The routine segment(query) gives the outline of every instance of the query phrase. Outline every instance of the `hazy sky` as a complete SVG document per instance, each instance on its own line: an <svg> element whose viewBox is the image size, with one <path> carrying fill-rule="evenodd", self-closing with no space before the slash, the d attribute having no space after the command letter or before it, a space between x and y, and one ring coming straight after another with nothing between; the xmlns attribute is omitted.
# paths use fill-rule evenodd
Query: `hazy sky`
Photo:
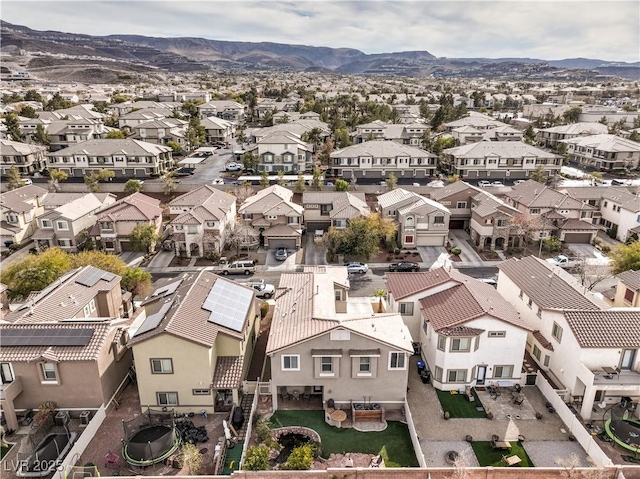
<svg viewBox="0 0 640 479"><path fill-rule="evenodd" d="M117 34L135 34L172 37L189 36L232 41L264 41L322 46L355 48L370 53L415 50L426 50L439 57L530 57L548 59L584 57L633 62L640 60L640 2L609 0L591 2L571 0L485 1L480 0L414 1L261 1L136 1L114 0L107 1L3 0L0 19L39 30L54 30L98 35Z"/></svg>

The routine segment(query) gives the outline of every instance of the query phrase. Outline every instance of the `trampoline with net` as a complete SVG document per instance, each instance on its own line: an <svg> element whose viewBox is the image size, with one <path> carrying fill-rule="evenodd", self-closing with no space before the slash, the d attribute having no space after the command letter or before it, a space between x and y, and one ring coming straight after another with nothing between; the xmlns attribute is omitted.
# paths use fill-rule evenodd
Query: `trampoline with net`
<svg viewBox="0 0 640 479"><path fill-rule="evenodd" d="M180 435L175 426L173 410L169 411L159 411L148 408L142 415L130 421L123 421L124 433L125 437L123 441L123 457L131 466L144 467L159 463L164 461L176 452L180 445L181 441Z"/></svg>
<svg viewBox="0 0 640 479"><path fill-rule="evenodd" d="M636 406L629 401L623 401L620 403L616 404L610 408L610 418L606 419L605 424L606 433L618 444L624 448L635 453L640 453L640 421L632 415Z"/></svg>

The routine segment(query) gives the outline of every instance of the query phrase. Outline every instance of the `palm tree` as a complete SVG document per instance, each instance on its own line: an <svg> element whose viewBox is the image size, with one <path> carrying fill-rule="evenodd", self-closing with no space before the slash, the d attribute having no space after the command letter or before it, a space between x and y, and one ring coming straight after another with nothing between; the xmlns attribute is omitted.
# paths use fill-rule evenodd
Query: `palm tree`
<svg viewBox="0 0 640 479"><path fill-rule="evenodd" d="M379 298L378 307L377 313L384 313L383 298L386 297L387 292L383 289L379 289L375 291L374 296L375 297Z"/></svg>

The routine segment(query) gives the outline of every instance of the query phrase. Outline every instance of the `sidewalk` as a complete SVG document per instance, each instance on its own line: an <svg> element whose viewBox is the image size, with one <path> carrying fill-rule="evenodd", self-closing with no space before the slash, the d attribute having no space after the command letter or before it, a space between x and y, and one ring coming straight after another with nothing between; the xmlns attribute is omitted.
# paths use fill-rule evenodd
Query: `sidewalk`
<svg viewBox="0 0 640 479"><path fill-rule="evenodd" d="M28 242L22 249L18 250L13 253L8 257L2 260L0 264L0 268L5 267L11 264L19 262L25 259L29 255L29 250L35 247L33 240Z"/></svg>

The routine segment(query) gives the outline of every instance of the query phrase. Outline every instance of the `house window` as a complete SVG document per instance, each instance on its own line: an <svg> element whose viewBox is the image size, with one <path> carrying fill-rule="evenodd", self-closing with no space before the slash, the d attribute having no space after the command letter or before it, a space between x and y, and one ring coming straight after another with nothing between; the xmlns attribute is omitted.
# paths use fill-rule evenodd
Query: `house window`
<svg viewBox="0 0 640 479"><path fill-rule="evenodd" d="M414 240L414 236L412 235L406 235L404 241L405 244L413 244Z"/></svg>
<svg viewBox="0 0 640 479"><path fill-rule="evenodd" d="M334 219L333 222L333 226L337 228L345 228L346 226L346 220L344 219Z"/></svg>
<svg viewBox="0 0 640 479"><path fill-rule="evenodd" d="M466 209L467 207L467 202L465 201L458 201L456 204L456 208L462 209Z"/></svg>
<svg viewBox="0 0 640 479"><path fill-rule="evenodd" d="M521 289L519 292L519 298L522 299L523 299L523 292Z"/></svg>
<svg viewBox="0 0 640 479"><path fill-rule="evenodd" d="M554 322L552 330L552 335L558 342L559 343L561 342L563 330L561 326Z"/></svg>
<svg viewBox="0 0 640 479"><path fill-rule="evenodd" d="M157 404L161 406L178 406L178 396L177 392L156 392L157 398Z"/></svg>
<svg viewBox="0 0 640 479"><path fill-rule="evenodd" d="M360 357L359 360L359 372L362 373L371 373L371 358L369 357Z"/></svg>
<svg viewBox="0 0 640 479"><path fill-rule="evenodd" d="M453 383L461 383L465 382L466 378L466 370L448 370L447 377L448 378L448 382Z"/></svg>
<svg viewBox="0 0 640 479"><path fill-rule="evenodd" d="M188 224L187 229L188 234L197 234L198 230L198 226L196 225L189 225Z"/></svg>
<svg viewBox="0 0 640 479"><path fill-rule="evenodd" d="M184 229L183 225L175 225L175 230L178 231L182 231Z"/></svg>
<svg viewBox="0 0 640 479"><path fill-rule="evenodd" d="M293 217L288 217L287 219L287 223L290 224L298 224L299 222L299 217L295 216Z"/></svg>
<svg viewBox="0 0 640 479"><path fill-rule="evenodd" d="M46 219L42 219L41 222L41 227L44 228L49 229L53 227L53 224L51 220Z"/></svg>
<svg viewBox="0 0 640 479"><path fill-rule="evenodd" d="M632 303L635 294L634 291L628 288L627 288L625 292L624 298L625 302Z"/></svg>
<svg viewBox="0 0 640 479"><path fill-rule="evenodd" d="M12 213L11 213L7 215L7 222L12 223L18 223L19 220L17 215Z"/></svg>
<svg viewBox="0 0 640 479"><path fill-rule="evenodd" d="M406 369L405 357L405 353L401 352L389 352L389 369L393 369L402 370Z"/></svg>
<svg viewBox="0 0 640 479"><path fill-rule="evenodd" d="M268 215L267 218L269 220L277 220L277 215Z"/></svg>
<svg viewBox="0 0 640 479"><path fill-rule="evenodd" d="M282 355L282 371L300 371L299 359L299 355Z"/></svg>
<svg viewBox="0 0 640 479"><path fill-rule="evenodd" d="M403 303L399 303L399 311L401 315L409 316L413 315L414 311L414 304L410 302L401 302Z"/></svg>
<svg viewBox="0 0 640 479"><path fill-rule="evenodd" d="M56 368L54 364L52 363L42 363L41 365L43 376L44 381L51 382L57 382Z"/></svg>
<svg viewBox="0 0 640 479"><path fill-rule="evenodd" d="M172 359L168 359L151 359L151 368L153 374L173 374Z"/></svg>
<svg viewBox="0 0 640 479"><path fill-rule="evenodd" d="M210 228L214 228L216 225L215 221L207 221L206 224L207 227Z"/></svg>
<svg viewBox="0 0 640 479"><path fill-rule="evenodd" d="M443 371L443 370L441 367L437 366L435 368L434 375L434 379L438 381L442 381Z"/></svg>
<svg viewBox="0 0 640 479"><path fill-rule="evenodd" d="M540 213L540 209L538 208L534 208L530 209L530 214L535 215L541 214Z"/></svg>
<svg viewBox="0 0 640 479"><path fill-rule="evenodd" d="M450 351L457 352L468 352L470 349L471 338L452 338L451 342Z"/></svg>
<svg viewBox="0 0 640 479"><path fill-rule="evenodd" d="M538 360L540 360L541 356L541 350L536 346L538 345L533 345L533 356Z"/></svg>
<svg viewBox="0 0 640 479"><path fill-rule="evenodd" d="M446 337L441 335L438 338L438 349L444 351L445 351L446 343Z"/></svg>
<svg viewBox="0 0 640 479"><path fill-rule="evenodd" d="M506 226L506 220L502 219L498 219L497 221L496 219L496 226L498 227L502 227Z"/></svg>
<svg viewBox="0 0 640 479"><path fill-rule="evenodd" d="M438 215L434 217L434 219L433 223L436 224L444 224L444 215Z"/></svg>
<svg viewBox="0 0 640 479"><path fill-rule="evenodd" d="M496 378L511 378L512 376L513 370L513 366L494 366L494 373L493 377Z"/></svg>
<svg viewBox="0 0 640 479"><path fill-rule="evenodd" d="M96 310L95 299L92 299L88 304L84 306L83 311L85 317L89 317L91 313L92 313Z"/></svg>
<svg viewBox="0 0 640 479"><path fill-rule="evenodd" d="M333 373L333 358L331 357L322 357L321 360L321 373L324 373L329 374Z"/></svg>
<svg viewBox="0 0 640 479"><path fill-rule="evenodd" d="M14 378L15 378L11 364L12 363L5 362L0 364L0 377L1 381L0 384L7 384L13 382Z"/></svg>
<svg viewBox="0 0 640 479"><path fill-rule="evenodd" d="M532 300L533 299L529 298L527 304L529 308L532 308Z"/></svg>
<svg viewBox="0 0 640 479"><path fill-rule="evenodd" d="M72 246L72 241L69 239L59 239L58 241L58 245L61 247L68 247Z"/></svg>
<svg viewBox="0 0 640 479"><path fill-rule="evenodd" d="M57 230L64 231L68 231L68 225L67 221L57 221L56 224Z"/></svg>
<svg viewBox="0 0 640 479"><path fill-rule="evenodd" d="M193 389L192 392L193 395L209 395L211 394L211 390L209 389Z"/></svg>
<svg viewBox="0 0 640 479"><path fill-rule="evenodd" d="M338 289L335 289L334 292L334 299L337 301L342 301L342 290Z"/></svg>
<svg viewBox="0 0 640 479"><path fill-rule="evenodd" d="M545 355L543 363L545 367L548 367L550 362L550 357L549 355Z"/></svg>
<svg viewBox="0 0 640 479"><path fill-rule="evenodd" d="M539 306L537 309L536 316L540 318L541 318L542 314L542 310Z"/></svg>
<svg viewBox="0 0 640 479"><path fill-rule="evenodd" d="M506 335L506 331L489 331L488 333L488 337L495 338L504 338Z"/></svg>

